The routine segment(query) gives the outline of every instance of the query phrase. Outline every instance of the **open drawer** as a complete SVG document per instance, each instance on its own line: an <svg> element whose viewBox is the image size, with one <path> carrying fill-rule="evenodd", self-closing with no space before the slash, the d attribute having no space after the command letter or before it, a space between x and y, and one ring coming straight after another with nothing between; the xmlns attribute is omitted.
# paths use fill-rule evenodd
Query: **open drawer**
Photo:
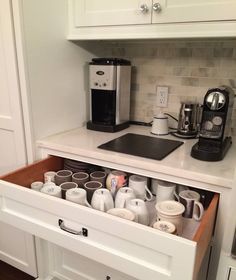
<svg viewBox="0 0 236 280"><path fill-rule="evenodd" d="M33 181L43 180L43 173L50 170L58 170L63 168L63 159L56 157L51 157L7 175L0 180L0 220L67 249L111 267L137 279L180 280L186 280L195 279L211 239L213 231L219 195L215 194L209 206L205 212L202 220L192 240L161 232L150 227L126 220L58 198L49 196L42 193L33 191L29 187ZM62 227L72 229L71 233L64 231Z"/></svg>

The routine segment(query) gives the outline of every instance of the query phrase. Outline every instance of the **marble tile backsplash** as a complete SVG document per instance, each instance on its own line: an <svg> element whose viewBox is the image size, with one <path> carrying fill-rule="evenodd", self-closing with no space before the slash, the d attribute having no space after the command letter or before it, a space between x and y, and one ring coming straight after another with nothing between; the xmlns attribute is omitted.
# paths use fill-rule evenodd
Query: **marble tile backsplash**
<svg viewBox="0 0 236 280"><path fill-rule="evenodd" d="M236 40L177 40L129 41L110 42L105 44L100 55L116 57L122 57L131 60L132 66L131 106L131 120L150 122L154 116L160 111L156 104L156 90L157 86L169 86L169 92L168 107L163 111L178 116L181 101L196 101L202 104L204 96L209 88L223 85L227 85L231 87L236 91ZM232 120L232 126L236 128L236 103L235 101Z"/></svg>

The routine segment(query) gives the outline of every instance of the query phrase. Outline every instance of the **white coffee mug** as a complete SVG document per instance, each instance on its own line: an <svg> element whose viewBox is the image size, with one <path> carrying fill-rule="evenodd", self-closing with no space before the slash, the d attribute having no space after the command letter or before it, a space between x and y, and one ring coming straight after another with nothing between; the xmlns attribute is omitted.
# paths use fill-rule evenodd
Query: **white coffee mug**
<svg viewBox="0 0 236 280"><path fill-rule="evenodd" d="M131 211L127 209L123 208L113 208L109 210L108 209L107 213L112 215L115 216L128 220L133 221L135 220L135 214Z"/></svg>
<svg viewBox="0 0 236 280"><path fill-rule="evenodd" d="M52 183L48 183L44 184L43 188L39 191L41 192L52 196L61 198L61 187L56 185L55 184L51 182Z"/></svg>
<svg viewBox="0 0 236 280"><path fill-rule="evenodd" d="M115 207L118 208L125 208L128 200L136 198L135 197L135 195L133 189L128 187L122 187L124 188L120 188L117 193L115 199Z"/></svg>
<svg viewBox="0 0 236 280"><path fill-rule="evenodd" d="M36 191L40 191L42 188L44 184L42 184L44 183L40 181L36 181L32 183L31 184L31 189Z"/></svg>
<svg viewBox="0 0 236 280"><path fill-rule="evenodd" d="M200 221L201 220L204 213L204 209L203 205L199 202L200 200L200 194L194 191L190 190L184 190L179 193L179 200L185 207L185 212L183 213L183 217L188 218L192 218L196 220L196 221Z"/></svg>
<svg viewBox="0 0 236 280"><path fill-rule="evenodd" d="M168 128L168 118L165 114L161 113L160 113L157 115L158 116L153 118L153 122L152 126L151 133L157 135L167 135L169 133Z"/></svg>
<svg viewBox="0 0 236 280"><path fill-rule="evenodd" d="M55 178L56 172L54 171L48 171L44 173L44 181L45 183L50 182L55 182Z"/></svg>
<svg viewBox="0 0 236 280"><path fill-rule="evenodd" d="M175 195L176 184L170 182L159 180L157 180L156 191L155 189L156 197L156 202L159 202L167 200L175 200L176 193Z"/></svg>
<svg viewBox="0 0 236 280"><path fill-rule="evenodd" d="M109 190L102 188L101 189L97 189L93 194L92 198L91 203L92 208L105 212L112 208L114 208L114 203L113 198Z"/></svg>
<svg viewBox="0 0 236 280"><path fill-rule="evenodd" d="M89 207L91 207L87 200L87 195L86 190L85 190L81 188L73 188L66 191L66 200L71 201L75 203Z"/></svg>
<svg viewBox="0 0 236 280"><path fill-rule="evenodd" d="M150 190L148 189L147 184L147 178L142 176L136 175L131 175L129 178L129 187L133 190L136 197L137 198L144 200L151 201L153 197L153 196Z"/></svg>
<svg viewBox="0 0 236 280"><path fill-rule="evenodd" d="M155 207L156 207L157 213L157 220L162 221L167 221L174 224L176 228L177 232L177 235L181 235L183 230L183 219L182 214L184 213L185 209L184 205L179 202L171 200L165 200L167 201L162 201L157 203Z"/></svg>
<svg viewBox="0 0 236 280"><path fill-rule="evenodd" d="M148 210L144 201L140 199L132 199L128 201L127 200L127 204L126 208L133 212L135 215L135 221L142 224L147 225L149 225L149 215Z"/></svg>

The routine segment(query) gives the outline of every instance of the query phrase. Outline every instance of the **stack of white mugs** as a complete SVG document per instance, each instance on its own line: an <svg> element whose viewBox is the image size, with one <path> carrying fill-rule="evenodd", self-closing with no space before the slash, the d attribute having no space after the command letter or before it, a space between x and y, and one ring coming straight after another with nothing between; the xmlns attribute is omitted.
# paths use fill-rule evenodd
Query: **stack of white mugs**
<svg viewBox="0 0 236 280"><path fill-rule="evenodd" d="M194 191L185 186L177 185L173 183L155 179L151 179L151 186L149 190L148 185L148 178L140 175L134 175L128 176L124 171L113 170L108 172L102 171L95 171L89 174L85 172L78 172L74 173L69 170L60 170L56 172L52 171L44 172L44 182L32 182L31 189L53 196L65 199L69 201L117 216L124 219L137 222L144 225L149 225L164 232L181 235L183 230L183 217L196 220L197 221L201 220L204 210L203 206L200 202L200 194ZM150 204L155 205L157 220L153 223L150 218L150 212L147 206L147 202L155 202Z"/></svg>

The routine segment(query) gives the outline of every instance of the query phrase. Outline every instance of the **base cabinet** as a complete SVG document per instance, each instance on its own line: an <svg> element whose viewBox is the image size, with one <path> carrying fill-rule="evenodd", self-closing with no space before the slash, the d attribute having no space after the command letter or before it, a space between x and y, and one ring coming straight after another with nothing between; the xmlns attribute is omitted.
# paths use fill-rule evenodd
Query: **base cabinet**
<svg viewBox="0 0 236 280"><path fill-rule="evenodd" d="M229 273L229 275L228 280L236 280L236 268L232 268L234 267L230 268Z"/></svg>
<svg viewBox="0 0 236 280"><path fill-rule="evenodd" d="M17 268L22 271L35 277L37 276L37 272L36 261L35 253L34 238L31 234L24 232L17 228L6 223L0 222L0 260L1 260Z"/></svg>
<svg viewBox="0 0 236 280"><path fill-rule="evenodd" d="M201 221L197 223L195 230L190 230L191 234L187 236L178 236L165 233L156 230L151 227L129 221L68 201L31 190L29 186L34 181L42 181L44 172L51 170L57 171L63 168L63 158L53 156L7 175L0 182L0 221L13 225L27 232L76 254L82 263L91 263L96 267L99 278L93 275L93 271L85 271L81 266L81 279L125 279L129 280L134 279L144 280L148 279L173 280L196 280L201 268L212 238L219 197L218 193L214 195ZM72 262L73 258L68 257L70 261L62 267L76 266L76 264Z"/></svg>
<svg viewBox="0 0 236 280"><path fill-rule="evenodd" d="M51 275L59 279L82 280L134 280L136 279L111 268L105 264L100 263L67 250L61 247L51 244L49 247L50 256L50 260L53 260L51 267L52 272Z"/></svg>

